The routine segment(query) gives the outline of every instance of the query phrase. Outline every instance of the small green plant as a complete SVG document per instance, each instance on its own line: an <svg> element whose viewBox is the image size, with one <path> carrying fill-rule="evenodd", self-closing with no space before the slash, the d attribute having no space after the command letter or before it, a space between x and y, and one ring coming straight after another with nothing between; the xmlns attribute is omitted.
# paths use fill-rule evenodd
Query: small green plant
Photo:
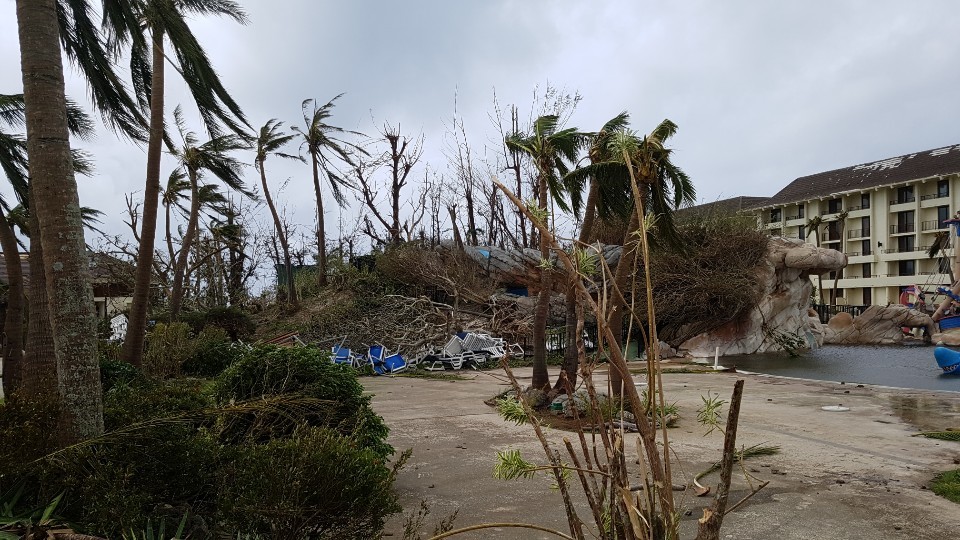
<svg viewBox="0 0 960 540"><path fill-rule="evenodd" d="M709 429L704 435L705 437L714 431L720 429L722 424L721 411L725 401L719 398L719 394L713 394L708 392L707 396L701 396L703 403L702 407L697 410L697 419L699 423Z"/></svg>
<svg viewBox="0 0 960 540"><path fill-rule="evenodd" d="M185 538L183 534L188 520L188 515L184 515L180 522L176 532L169 538L166 533L166 520L160 520L159 526L155 532L152 521L148 519L145 529L139 532L134 529L130 529L121 535L124 540L174 540Z"/></svg>
<svg viewBox="0 0 960 540"><path fill-rule="evenodd" d="M0 540L17 540L21 538L35 538L54 537L58 534L69 534L73 532L70 528L64 525L62 520L55 515L57 507L61 501L63 494L57 495L47 506L18 513L14 510L23 491L19 490L7 500L3 500L0 506Z"/></svg>
<svg viewBox="0 0 960 540"><path fill-rule="evenodd" d="M960 442L960 429L948 429L941 431L932 431L924 432L913 435L914 437L921 436L934 439Z"/></svg>

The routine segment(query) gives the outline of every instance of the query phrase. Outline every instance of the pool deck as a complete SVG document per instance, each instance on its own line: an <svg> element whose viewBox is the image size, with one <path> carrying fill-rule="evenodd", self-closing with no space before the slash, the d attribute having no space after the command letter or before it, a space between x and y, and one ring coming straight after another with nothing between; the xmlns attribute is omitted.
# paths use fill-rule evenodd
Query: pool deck
<svg viewBox="0 0 960 540"><path fill-rule="evenodd" d="M713 373L665 373L664 384L668 402L676 402L682 415L678 426L668 432L681 466L674 465L675 484L683 484L719 457L723 435L716 432L707 436L695 417L703 395L713 392L728 400L736 377L746 379L737 445L780 444L781 454L747 461L746 466L753 476L771 483L745 505L725 518L722 537L742 539L801 539L952 538L960 532L960 506L935 495L927 488L935 473L960 467L960 443L909 436L920 431L960 426L960 393L904 390L717 372ZM375 395L373 405L391 428L390 442L399 450L413 448L412 457L396 481L405 513L415 510L424 499L432 508L423 532L432 532L435 521L459 509L456 527L488 522L529 522L567 532L562 504L548 477L503 482L491 474L497 450L518 449L527 460L542 462L543 452L530 427L505 422L483 402L508 387L497 372L460 372L470 380L443 381L412 378L363 378L364 387ZM682 516L681 538L693 538L701 511L712 500L677 492L677 500L691 514ZM456 538L557 538L546 533L516 529L488 529ZM742 474L734 474L732 503L749 491ZM387 537L402 537L403 516L394 516L387 525ZM516 369L521 385L530 380L531 368ZM849 412L825 412L820 407L842 404ZM547 429L550 440L558 442L567 432ZM577 484L573 491L575 500L583 498ZM716 474L705 479L715 485ZM580 517L592 522L586 511Z"/></svg>

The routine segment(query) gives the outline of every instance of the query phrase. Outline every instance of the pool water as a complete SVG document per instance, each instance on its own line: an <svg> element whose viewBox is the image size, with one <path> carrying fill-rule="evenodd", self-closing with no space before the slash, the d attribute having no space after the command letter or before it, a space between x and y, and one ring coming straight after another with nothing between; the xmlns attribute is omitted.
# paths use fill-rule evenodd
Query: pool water
<svg viewBox="0 0 960 540"><path fill-rule="evenodd" d="M934 346L826 346L819 349L803 353L798 357L791 357L784 353L768 353L740 356L722 357L719 362L724 366L765 374L819 380L880 385L897 387L960 392L960 375L943 375L934 358Z"/></svg>

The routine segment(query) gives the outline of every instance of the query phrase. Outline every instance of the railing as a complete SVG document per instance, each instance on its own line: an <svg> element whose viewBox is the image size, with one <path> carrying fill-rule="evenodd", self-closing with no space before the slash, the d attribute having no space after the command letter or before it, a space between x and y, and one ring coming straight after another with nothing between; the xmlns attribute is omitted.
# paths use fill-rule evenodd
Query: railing
<svg viewBox="0 0 960 540"><path fill-rule="evenodd" d="M817 313L821 323L827 323L830 317L840 312L845 312L850 314L854 317L858 316L870 306L868 305L838 305L818 304L812 303L811 306Z"/></svg>
<svg viewBox="0 0 960 540"><path fill-rule="evenodd" d="M870 229L868 228L866 229L858 230L854 230L848 231L847 235L848 239L870 237Z"/></svg>
<svg viewBox="0 0 960 540"><path fill-rule="evenodd" d="M769 225L775 223L781 223L783 222L782 218L771 218L764 221L764 225Z"/></svg>
<svg viewBox="0 0 960 540"><path fill-rule="evenodd" d="M890 226L890 234L898 234L911 233L915 232L915 223L906 223L904 224L896 224Z"/></svg>
<svg viewBox="0 0 960 540"><path fill-rule="evenodd" d="M918 246L918 247L902 249L898 248L885 248L882 253L889 254L903 253L920 252L930 250L930 246Z"/></svg>
<svg viewBox="0 0 960 540"><path fill-rule="evenodd" d="M864 256L868 256L872 255L872 251L867 251L863 252L849 252L848 255L849 257Z"/></svg>
<svg viewBox="0 0 960 540"><path fill-rule="evenodd" d="M916 197L912 195L909 196L899 197L896 200L890 201L890 205L902 204L911 203L916 201Z"/></svg>
<svg viewBox="0 0 960 540"><path fill-rule="evenodd" d="M870 204L868 203L869 204L858 206L853 206L848 208L848 211L851 212L859 210L863 210L870 209Z"/></svg>
<svg viewBox="0 0 960 540"><path fill-rule="evenodd" d="M804 218L804 215L796 215L794 216L787 216L786 219L788 221L802 219Z"/></svg>
<svg viewBox="0 0 960 540"><path fill-rule="evenodd" d="M921 201L929 200L933 199L944 198L949 197L949 193L943 194L945 193L935 193L933 194L929 194L921 196Z"/></svg>
<svg viewBox="0 0 960 540"><path fill-rule="evenodd" d="M948 229L948 226L943 224L938 220L933 220L929 221L923 221L921 224L921 231L927 231L943 229Z"/></svg>
<svg viewBox="0 0 960 540"><path fill-rule="evenodd" d="M825 241L829 242L840 241L841 239L840 235L836 233L827 232L823 232L821 235L821 241Z"/></svg>
<svg viewBox="0 0 960 540"><path fill-rule="evenodd" d="M836 209L832 210L831 209L821 210L820 215L823 216L842 213L841 212L844 210L840 209Z"/></svg>

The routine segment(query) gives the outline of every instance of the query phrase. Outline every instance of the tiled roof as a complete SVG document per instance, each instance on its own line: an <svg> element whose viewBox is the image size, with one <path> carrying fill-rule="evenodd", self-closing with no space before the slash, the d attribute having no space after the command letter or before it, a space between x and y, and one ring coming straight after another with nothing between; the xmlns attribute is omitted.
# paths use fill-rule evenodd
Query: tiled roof
<svg viewBox="0 0 960 540"><path fill-rule="evenodd" d="M803 201L839 193L894 184L920 179L960 173L960 145L928 150L801 177L796 179L764 203L763 206L773 206Z"/></svg>
<svg viewBox="0 0 960 540"><path fill-rule="evenodd" d="M677 216L697 215L701 215L718 213L723 214L732 214L752 209L764 205L769 199L765 197L738 196L736 197L725 199L683 208L677 211Z"/></svg>

